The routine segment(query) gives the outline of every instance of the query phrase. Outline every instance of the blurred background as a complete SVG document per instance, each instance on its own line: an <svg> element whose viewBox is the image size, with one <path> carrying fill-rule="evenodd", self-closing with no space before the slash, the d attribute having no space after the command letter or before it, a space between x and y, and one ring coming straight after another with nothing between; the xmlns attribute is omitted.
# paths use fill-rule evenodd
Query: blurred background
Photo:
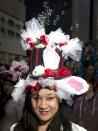
<svg viewBox="0 0 98 131"><path fill-rule="evenodd" d="M98 51L98 0L0 0L0 64L8 64L13 60L20 60L24 58L26 56L27 52L22 49L20 42L20 34L21 30L24 26L24 21L28 21L33 17L37 17L39 20L40 18L46 19L45 27L48 34L51 30L55 30L59 27L61 27L63 31L67 34L70 34L71 37L77 37L85 43L85 41L92 40L94 41L96 51ZM51 14L52 11L52 16Z"/></svg>

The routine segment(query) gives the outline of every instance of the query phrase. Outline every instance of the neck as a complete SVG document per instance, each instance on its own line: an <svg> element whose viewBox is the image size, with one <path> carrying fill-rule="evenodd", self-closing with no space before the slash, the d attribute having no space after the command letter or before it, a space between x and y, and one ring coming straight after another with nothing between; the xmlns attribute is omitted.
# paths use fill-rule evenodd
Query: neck
<svg viewBox="0 0 98 131"><path fill-rule="evenodd" d="M39 131L46 131L50 122L50 121L46 122L40 122L40 124L38 130Z"/></svg>

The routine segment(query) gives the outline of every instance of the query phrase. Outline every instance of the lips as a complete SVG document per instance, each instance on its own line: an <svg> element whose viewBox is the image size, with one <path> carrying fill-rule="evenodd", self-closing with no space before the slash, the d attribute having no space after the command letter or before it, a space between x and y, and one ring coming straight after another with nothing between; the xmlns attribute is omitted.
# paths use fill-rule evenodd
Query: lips
<svg viewBox="0 0 98 131"><path fill-rule="evenodd" d="M39 111L41 115L48 115L49 111Z"/></svg>

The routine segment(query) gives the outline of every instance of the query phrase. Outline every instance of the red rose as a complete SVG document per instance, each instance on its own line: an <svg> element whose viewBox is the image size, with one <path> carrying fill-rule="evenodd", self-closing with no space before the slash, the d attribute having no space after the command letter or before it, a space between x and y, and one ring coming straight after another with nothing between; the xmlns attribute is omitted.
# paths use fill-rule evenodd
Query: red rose
<svg viewBox="0 0 98 131"><path fill-rule="evenodd" d="M64 67L63 67L59 69L58 70L57 75L55 76L60 77L62 77L60 78L66 77L71 75L71 72Z"/></svg>
<svg viewBox="0 0 98 131"><path fill-rule="evenodd" d="M66 43L68 42L63 42L65 43L59 43L60 48L61 47L68 44Z"/></svg>
<svg viewBox="0 0 98 131"><path fill-rule="evenodd" d="M30 44L30 48L35 48L35 46L36 44L32 42L32 39L28 37L27 39L26 37L26 42L29 46Z"/></svg>
<svg viewBox="0 0 98 131"><path fill-rule="evenodd" d="M43 35L41 37L40 35L40 40L42 44L47 45L46 37L47 36Z"/></svg>
<svg viewBox="0 0 98 131"><path fill-rule="evenodd" d="M46 69L43 75L45 77L50 77L59 78L63 78L71 75L71 72L64 67L60 68L56 70Z"/></svg>
<svg viewBox="0 0 98 131"><path fill-rule="evenodd" d="M27 86L25 92L32 91L30 92L34 93L34 91L39 89L40 87L38 81L35 86L29 85Z"/></svg>
<svg viewBox="0 0 98 131"><path fill-rule="evenodd" d="M30 91L33 87L32 85L27 85L25 91L26 92Z"/></svg>
<svg viewBox="0 0 98 131"><path fill-rule="evenodd" d="M35 48L35 46L36 44L31 42L27 44L31 45L30 46L30 48Z"/></svg>
<svg viewBox="0 0 98 131"><path fill-rule="evenodd" d="M28 43L32 41L32 39L28 37L27 39L26 37L26 43Z"/></svg>
<svg viewBox="0 0 98 131"><path fill-rule="evenodd" d="M54 75L51 69L50 70L49 68L45 70L43 76L48 77L53 77Z"/></svg>

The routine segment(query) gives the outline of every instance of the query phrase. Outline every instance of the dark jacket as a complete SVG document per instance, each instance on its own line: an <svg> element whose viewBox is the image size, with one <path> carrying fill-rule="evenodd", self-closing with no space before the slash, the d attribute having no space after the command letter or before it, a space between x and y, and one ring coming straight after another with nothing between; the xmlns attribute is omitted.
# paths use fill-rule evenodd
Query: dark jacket
<svg viewBox="0 0 98 131"><path fill-rule="evenodd" d="M95 94L92 98L86 101L85 99L85 95L81 96L77 98L76 99L73 112L72 119L74 122L82 126L88 130L89 131L98 131L98 94Z"/></svg>

